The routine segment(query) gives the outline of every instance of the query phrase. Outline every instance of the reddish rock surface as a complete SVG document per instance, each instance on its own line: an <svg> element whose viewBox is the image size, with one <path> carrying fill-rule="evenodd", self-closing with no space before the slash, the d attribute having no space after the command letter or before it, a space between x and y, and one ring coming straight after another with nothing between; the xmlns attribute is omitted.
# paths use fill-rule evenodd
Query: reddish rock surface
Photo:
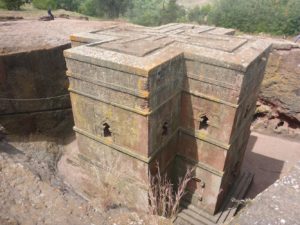
<svg viewBox="0 0 300 225"><path fill-rule="evenodd" d="M0 35L0 55L5 54L43 49L47 49L70 43L69 37L71 34L85 31L96 30L108 26L110 26L118 22L106 21L86 21L76 20L60 19L56 19L51 21L26 20L18 21L0 22L0 34L6 34L4 35Z"/></svg>
<svg viewBox="0 0 300 225"><path fill-rule="evenodd" d="M268 65L262 85L261 96L260 94L261 99L277 108L278 113L283 114L293 119L300 121L300 48L293 48L289 50L282 50L274 49L270 55Z"/></svg>

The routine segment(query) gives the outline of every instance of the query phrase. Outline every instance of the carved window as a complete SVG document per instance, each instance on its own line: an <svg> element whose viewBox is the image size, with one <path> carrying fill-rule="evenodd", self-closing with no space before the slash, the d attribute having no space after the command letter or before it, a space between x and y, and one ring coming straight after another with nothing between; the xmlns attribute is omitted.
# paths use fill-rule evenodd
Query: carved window
<svg viewBox="0 0 300 225"><path fill-rule="evenodd" d="M162 135L164 136L168 135L168 124L169 123L165 122L162 127Z"/></svg>
<svg viewBox="0 0 300 225"><path fill-rule="evenodd" d="M208 128L209 124L209 120L207 116L205 115L201 116L200 119L199 130L206 130Z"/></svg>
<svg viewBox="0 0 300 225"><path fill-rule="evenodd" d="M109 137L113 134L112 133L110 130L110 126L106 123L104 123L103 126L103 136L105 137Z"/></svg>

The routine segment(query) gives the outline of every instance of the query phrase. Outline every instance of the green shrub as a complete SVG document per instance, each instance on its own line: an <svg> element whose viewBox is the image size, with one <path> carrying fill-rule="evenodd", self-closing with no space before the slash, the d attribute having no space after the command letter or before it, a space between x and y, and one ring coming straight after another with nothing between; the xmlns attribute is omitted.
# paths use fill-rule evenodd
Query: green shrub
<svg viewBox="0 0 300 225"><path fill-rule="evenodd" d="M22 4L24 4L24 1L22 0L0 0L0 8L4 8L10 10L19 10Z"/></svg>
<svg viewBox="0 0 300 225"><path fill-rule="evenodd" d="M178 5L176 0L169 0L168 4L162 9L160 15L161 15L160 24L165 24L173 22L178 22L184 18L186 14L184 7Z"/></svg>
<svg viewBox="0 0 300 225"><path fill-rule="evenodd" d="M98 4L97 4L103 11L108 18L117 18L121 15L122 15L126 12L128 7L131 2L131 0L97 0Z"/></svg>
<svg viewBox="0 0 300 225"><path fill-rule="evenodd" d="M86 15L99 17L103 17L104 15L104 13L102 9L98 7L95 7L97 3L96 0L86 0L82 2L79 7L79 12Z"/></svg>
<svg viewBox="0 0 300 225"><path fill-rule="evenodd" d="M262 1L252 0L216 0L212 11L210 14L209 19L216 25L226 27L235 28L245 32L263 32L275 34L282 34L293 35L300 31L300 0L266 0Z"/></svg>
<svg viewBox="0 0 300 225"><path fill-rule="evenodd" d="M63 9L70 11L78 11L78 10L81 0L56 0L57 4L57 7Z"/></svg>
<svg viewBox="0 0 300 225"><path fill-rule="evenodd" d="M128 8L130 4L131 0L85 0L83 1L82 1L79 7L79 12L80 12L87 15L100 17L104 16L108 18L117 18L121 15L124 15Z"/></svg>
<svg viewBox="0 0 300 225"><path fill-rule="evenodd" d="M132 23L134 23L146 26L152 26L159 25L160 23L160 11L162 7L162 1L160 0L132 0L131 4L127 13L127 16Z"/></svg>
<svg viewBox="0 0 300 225"><path fill-rule="evenodd" d="M175 0L162 1L160 0L132 0L131 4L128 11L126 15L132 23L134 23L146 26L155 26L168 23L175 22L186 22L186 14L185 9L177 4Z"/></svg>
<svg viewBox="0 0 300 225"><path fill-rule="evenodd" d="M0 8L6 8L6 6L4 2L2 1L4 0L0 0Z"/></svg>
<svg viewBox="0 0 300 225"><path fill-rule="evenodd" d="M300 31L300 1L298 0L290 0L287 4L287 6L284 13L286 14L286 24L283 28L283 32L286 34L293 34L291 35L298 34Z"/></svg>
<svg viewBox="0 0 300 225"><path fill-rule="evenodd" d="M33 0L32 2L35 8L42 9L56 9L57 7L57 1L55 0Z"/></svg>
<svg viewBox="0 0 300 225"><path fill-rule="evenodd" d="M211 12L211 6L212 5L208 4L201 7L200 6L196 6L192 9L188 11L188 20L192 22L196 22L200 24L205 24L209 21L207 21L209 13Z"/></svg>

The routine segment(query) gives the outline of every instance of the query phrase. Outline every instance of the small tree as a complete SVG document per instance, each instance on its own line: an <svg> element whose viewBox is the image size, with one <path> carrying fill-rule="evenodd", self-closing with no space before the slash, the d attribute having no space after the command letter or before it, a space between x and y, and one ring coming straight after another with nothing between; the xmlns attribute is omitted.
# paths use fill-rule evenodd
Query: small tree
<svg viewBox="0 0 300 225"><path fill-rule="evenodd" d="M9 10L19 10L22 4L24 4L24 1L22 0L0 0L3 3L1 4L0 5L1 5L5 8Z"/></svg>
<svg viewBox="0 0 300 225"><path fill-rule="evenodd" d="M131 22L142 25L147 26L155 26L160 24L160 22L161 14L160 14L163 2L160 0L132 0L128 10L127 15L129 18Z"/></svg>
<svg viewBox="0 0 300 225"><path fill-rule="evenodd" d="M284 33L287 34L293 35L295 34L299 34L300 30L300 1L298 0L290 0L287 4L287 6L284 12L286 16L286 22L287 24L284 29Z"/></svg>
<svg viewBox="0 0 300 225"><path fill-rule="evenodd" d="M131 22L147 26L155 26L172 22L180 22L185 21L185 9L177 4L176 0L132 0L127 15L130 19Z"/></svg>
<svg viewBox="0 0 300 225"><path fill-rule="evenodd" d="M194 8L189 10L188 15L188 20L194 22L196 22L200 24L206 24L208 16L211 11L211 6L212 5L208 4L201 7L199 6L194 7Z"/></svg>
<svg viewBox="0 0 300 225"><path fill-rule="evenodd" d="M185 9L177 4L177 0L169 0L165 8L164 6L161 13L161 24L165 24L173 22L177 22L179 20L183 17L185 16Z"/></svg>
<svg viewBox="0 0 300 225"><path fill-rule="evenodd" d="M96 0L95 3L96 1L95 7L97 7L99 11L103 11L108 18L118 18L119 16L124 14L129 6L130 2L130 0Z"/></svg>
<svg viewBox="0 0 300 225"><path fill-rule="evenodd" d="M210 20L216 25L225 27L236 28L245 32L263 32L275 34L280 34L293 35L300 31L300 0L259 0L216 0L211 13L210 14Z"/></svg>

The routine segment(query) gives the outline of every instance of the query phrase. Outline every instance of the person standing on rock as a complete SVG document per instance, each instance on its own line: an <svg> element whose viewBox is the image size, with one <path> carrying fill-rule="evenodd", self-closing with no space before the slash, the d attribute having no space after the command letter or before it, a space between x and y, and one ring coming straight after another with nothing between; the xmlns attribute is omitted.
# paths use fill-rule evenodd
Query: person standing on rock
<svg viewBox="0 0 300 225"><path fill-rule="evenodd" d="M54 17L52 13L50 8L49 7L48 12L49 18L52 20L54 20Z"/></svg>
<svg viewBox="0 0 300 225"><path fill-rule="evenodd" d="M296 35L295 42L296 44L300 39L300 33L297 37Z"/></svg>
<svg viewBox="0 0 300 225"><path fill-rule="evenodd" d="M47 21L54 20L54 15L52 13L50 7L48 10L48 16L44 16L39 18L40 21Z"/></svg>

